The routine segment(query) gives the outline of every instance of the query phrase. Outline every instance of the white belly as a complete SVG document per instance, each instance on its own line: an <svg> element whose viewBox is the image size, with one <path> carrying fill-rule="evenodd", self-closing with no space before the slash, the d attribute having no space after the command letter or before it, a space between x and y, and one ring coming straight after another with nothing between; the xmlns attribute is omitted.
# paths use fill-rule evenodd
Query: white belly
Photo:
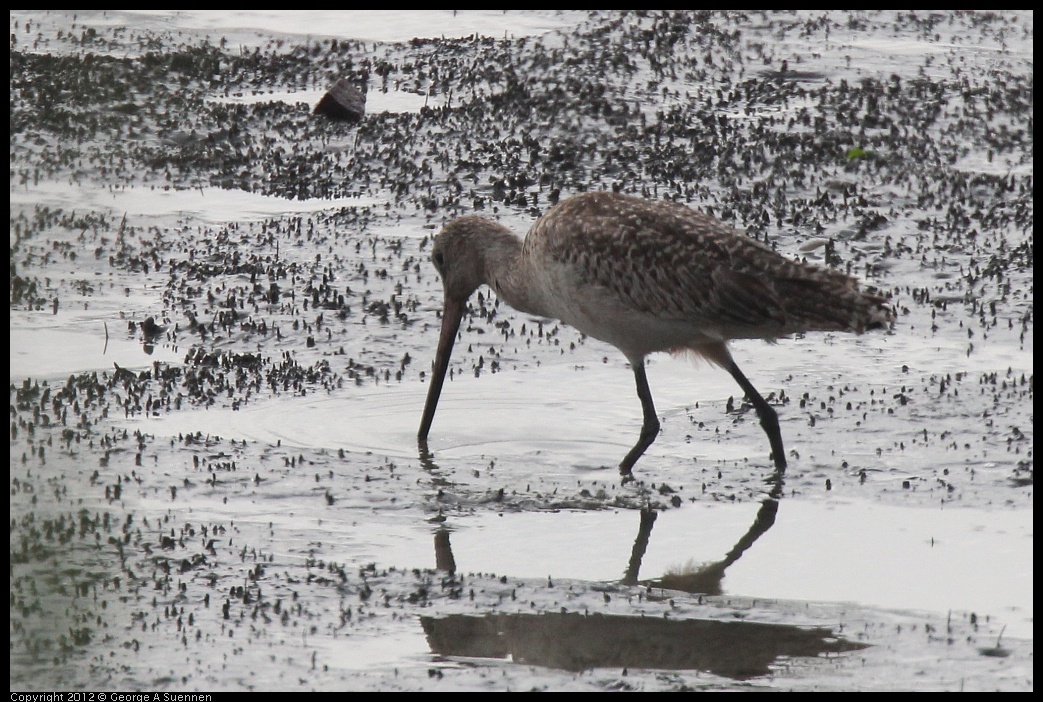
<svg viewBox="0 0 1043 702"><path fill-rule="evenodd" d="M538 273L541 279L535 289L541 290L540 305L544 314L556 318L589 336L606 342L620 349L633 362L650 353L660 351L673 351L721 343L725 338L710 325L700 325L690 320L666 317L634 309L604 287L587 285L577 282L566 267L546 267Z"/></svg>

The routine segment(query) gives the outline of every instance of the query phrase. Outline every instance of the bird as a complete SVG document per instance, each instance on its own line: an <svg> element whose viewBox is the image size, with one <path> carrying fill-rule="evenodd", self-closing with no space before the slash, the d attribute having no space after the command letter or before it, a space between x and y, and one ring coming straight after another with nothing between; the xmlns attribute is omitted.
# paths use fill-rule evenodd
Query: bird
<svg viewBox="0 0 1043 702"><path fill-rule="evenodd" d="M153 317L149 316L139 325L146 340L154 339L163 334L166 330L166 326L158 325Z"/></svg>
<svg viewBox="0 0 1043 702"><path fill-rule="evenodd" d="M618 465L624 480L631 479L633 467L659 434L660 426L645 371L645 357L654 352L688 353L727 370L749 399L767 436L776 473L784 473L787 462L777 414L738 367L727 346L731 340L779 338L810 331L862 332L893 327L896 312L885 295L871 288L863 290L857 279L836 270L789 258L714 217L681 203L605 191L586 191L561 200L536 220L523 240L499 222L477 215L463 215L447 222L433 240L431 260L443 283L444 303L440 332L417 442L425 448L467 300L484 283L515 310L542 318L553 318L621 350L633 371L644 420L636 442Z"/></svg>

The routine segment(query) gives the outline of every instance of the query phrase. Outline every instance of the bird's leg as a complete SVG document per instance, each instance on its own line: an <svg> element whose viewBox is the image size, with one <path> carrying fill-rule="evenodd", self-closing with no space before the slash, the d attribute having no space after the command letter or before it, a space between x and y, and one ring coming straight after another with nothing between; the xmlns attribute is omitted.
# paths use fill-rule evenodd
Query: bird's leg
<svg viewBox="0 0 1043 702"><path fill-rule="evenodd" d="M630 361L634 371L638 395L642 403L643 415L643 423L640 435L637 442L620 463L619 470L622 476L630 476L633 466L657 437L660 429L660 423L657 417L647 380L643 358L636 361Z"/></svg>
<svg viewBox="0 0 1043 702"><path fill-rule="evenodd" d="M744 391L754 406L759 417L761 425L768 436L776 469L781 473L786 467L786 460L777 413L764 399L740 370L733 360L730 359L726 367L728 371Z"/></svg>

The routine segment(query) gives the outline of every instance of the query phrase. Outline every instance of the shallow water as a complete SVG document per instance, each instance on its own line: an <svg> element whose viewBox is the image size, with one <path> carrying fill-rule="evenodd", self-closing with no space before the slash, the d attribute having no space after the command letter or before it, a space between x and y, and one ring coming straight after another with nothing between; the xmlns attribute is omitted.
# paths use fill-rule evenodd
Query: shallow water
<svg viewBox="0 0 1043 702"><path fill-rule="evenodd" d="M737 78L685 38L671 54L678 69L654 75L641 57L636 79L577 61L564 73L540 73L529 88L572 72L600 81L655 123L658 111L689 108L700 66L725 94L745 84L745 101L710 100L751 139L773 144L773 119L797 119L789 131L829 135L800 115L824 116L838 133L846 112L860 115L847 139L899 131L910 152L878 150L876 167L825 153L804 177L748 173L716 143L715 172L689 182L698 206L727 210L788 252L822 263L827 238L855 273L892 294L900 315L894 331L858 337L834 334L732 345L737 363L778 409L790 465L782 485L773 482L766 438L731 378L718 369L665 355L650 358L647 372L663 429L624 486L614 466L637 437L642 417L629 368L619 352L556 323L515 314L485 291L461 333L427 448L415 442L443 299L427 240L447 216L472 210L470 196L433 208L425 193L450 194L454 177L485 199L484 212L524 232L550 188L531 182L529 207L496 201L492 180L552 166L549 141L538 158L517 159L509 136L525 116L503 115L501 137L415 122L425 109L508 93L490 77L470 97L417 87L417 70L459 50L470 67L508 60L523 74L605 32L618 47L620 27L669 30L666 18L570 13L52 13L11 13L16 52L130 56L219 41L273 58L326 36L362 40L355 56L389 61L389 90L372 72L365 127L312 124L298 103L315 104L331 70L320 50L304 81L276 73L204 89L186 82L185 100L242 111L243 128L294 167L306 189L286 198L274 161L224 165L226 130L138 113L124 139L99 129L71 163L47 160L60 151L49 125L12 128L11 481L11 690L330 690L1033 689L1032 231L1031 138L1015 106L1032 68L1032 16L828 14L829 33L809 13L717 17L716 25L739 32ZM570 174L585 187L675 187L655 166L675 157L664 147L660 156L634 155L629 175L594 148ZM920 99L874 123L866 92L835 106L837 83L880 79L882 102L894 75ZM560 112L560 132L577 149L615 127L580 103ZM734 635L764 656L712 661L698 655L724 646L733 629L693 630L710 622L749 624ZM764 183L795 206L785 217L772 208L768 226L740 205ZM763 79L785 59L802 94L776 100ZM465 150L483 163L475 180L432 163ZM476 33L497 39L488 46L403 44L414 37L468 37ZM392 159L381 133L413 133ZM315 172L384 158L370 170ZM934 172L985 178L932 184ZM164 329L149 339L139 325L150 316ZM921 133L937 152L913 154ZM919 123L930 100L939 105L932 121ZM692 144L710 135L692 121ZM240 178L253 192L219 184Z"/></svg>

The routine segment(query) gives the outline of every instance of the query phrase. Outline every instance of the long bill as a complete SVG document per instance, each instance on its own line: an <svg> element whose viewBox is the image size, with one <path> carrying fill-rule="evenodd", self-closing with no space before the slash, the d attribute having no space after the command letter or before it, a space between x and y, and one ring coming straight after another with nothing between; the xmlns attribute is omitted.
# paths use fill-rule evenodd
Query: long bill
<svg viewBox="0 0 1043 702"><path fill-rule="evenodd" d="M428 393L418 433L418 441L426 443L445 377L447 372L454 343L463 316L466 300L455 300L447 295L444 304L442 324Z"/></svg>

